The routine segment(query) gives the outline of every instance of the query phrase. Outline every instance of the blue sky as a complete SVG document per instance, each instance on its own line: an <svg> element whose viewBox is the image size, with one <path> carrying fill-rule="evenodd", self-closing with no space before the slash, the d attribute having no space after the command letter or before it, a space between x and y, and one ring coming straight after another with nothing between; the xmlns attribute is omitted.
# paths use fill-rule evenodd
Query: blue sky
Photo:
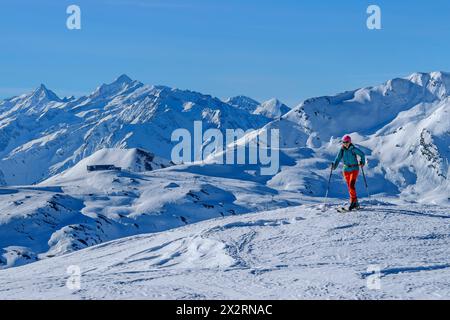
<svg viewBox="0 0 450 320"><path fill-rule="evenodd" d="M148 84L161 84L198 91L223 98L243 93L261 101L276 96L292 106L309 97L335 93L364 86L378 84L396 76L405 76L416 71L450 71L450 18L450 2L446 0L424 1L411 1L316 0L312 1L284 0L71 0L16 0L0 4L0 98L26 92L43 83L60 95L79 95L90 92L102 83L110 82L122 73ZM370 3L381 6L383 30L371 31L366 28L366 9ZM66 7L71 4L78 4L82 11L82 30L71 31L66 28Z"/></svg>

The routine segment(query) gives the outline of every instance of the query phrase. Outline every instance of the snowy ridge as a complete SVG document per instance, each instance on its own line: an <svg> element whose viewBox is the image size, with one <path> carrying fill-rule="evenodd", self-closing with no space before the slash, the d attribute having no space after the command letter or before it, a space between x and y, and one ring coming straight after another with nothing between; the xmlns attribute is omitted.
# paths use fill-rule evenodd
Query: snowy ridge
<svg viewBox="0 0 450 320"><path fill-rule="evenodd" d="M450 75L441 71L428 74L422 73L413 74L409 77L391 80L380 86L355 90L332 96L308 99L279 119L273 121L262 128L258 134L275 129L280 129L280 149L298 163L294 166L285 167L268 182L269 186L279 190L290 190L313 196L322 196L329 172L329 165L339 150L339 139L345 134L351 133L356 144L361 147L368 156L368 164L366 170L372 195L379 193L404 197L406 199L431 203L449 203L450 185L448 178L450 157L450 123L449 119L450 107L449 89ZM339 178L333 184L339 183L342 187L331 189L332 197L345 197L345 191ZM254 139L253 135L249 135L248 139ZM365 190L361 183L360 190Z"/></svg>
<svg viewBox="0 0 450 320"><path fill-rule="evenodd" d="M71 167L84 158L101 149L108 148L140 148L153 151L162 158L169 159L171 150L174 144L170 141L171 134L175 129L184 128L192 131L194 121L202 121L204 129L215 128L224 129L229 128L256 129L270 121L264 116L251 114L210 96L194 92L159 86L148 86L123 75L110 84L105 84L99 87L90 95L76 99L62 100L43 86L32 93L0 102L0 183L6 185L29 184L40 182Z"/></svg>
<svg viewBox="0 0 450 320"><path fill-rule="evenodd" d="M434 72L429 74L417 73L405 78L398 78L388 81L382 85L350 91L333 96L318 97L306 100L287 114L285 118L302 124L305 128L315 131L322 143L326 143L332 137L340 136L349 132L357 132L361 134L371 134L395 119L399 113L406 111L420 103L430 103L440 101L448 97L450 90L450 74L441 72Z"/></svg>
<svg viewBox="0 0 450 320"><path fill-rule="evenodd" d="M290 108L281 102L277 99L274 98L265 102L264 102L257 107L253 113L258 114L274 119L278 118L287 113L291 110Z"/></svg>
<svg viewBox="0 0 450 320"><path fill-rule="evenodd" d="M225 102L235 107L240 109L245 110L250 113L253 113L257 108L260 104L259 102L249 97L245 96L238 96L227 99Z"/></svg>
<svg viewBox="0 0 450 320"><path fill-rule="evenodd" d="M260 103L248 97L244 96L236 96L226 100L226 104L227 103L235 107L246 111L250 113L264 116L271 119L275 119L280 117L290 111L291 109L276 98L271 99L262 103Z"/></svg>
<svg viewBox="0 0 450 320"><path fill-rule="evenodd" d="M75 179L86 176L87 166L104 165L113 165L127 171L136 172L142 172L151 171L168 167L174 165L171 161L155 156L154 154L144 150L136 148L132 149L122 149L106 148L98 151L92 155L83 159L71 168L46 180L44 184L49 184L53 183L58 184L61 180L63 181Z"/></svg>

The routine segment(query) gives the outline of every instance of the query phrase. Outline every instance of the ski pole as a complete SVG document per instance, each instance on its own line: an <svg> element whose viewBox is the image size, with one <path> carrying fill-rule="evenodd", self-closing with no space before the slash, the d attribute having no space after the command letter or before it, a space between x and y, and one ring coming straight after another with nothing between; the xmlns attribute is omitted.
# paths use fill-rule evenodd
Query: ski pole
<svg viewBox="0 0 450 320"><path fill-rule="evenodd" d="M364 170L364 168L361 164L361 168L363 175L365 185L367 194L368 194L369 199L370 198L370 194L369 192L368 185Z"/></svg>
<svg viewBox="0 0 450 320"><path fill-rule="evenodd" d="M325 200L327 200L329 192L330 185L332 176L333 168L333 164L331 164L330 171L330 173L327 186L326 195Z"/></svg>

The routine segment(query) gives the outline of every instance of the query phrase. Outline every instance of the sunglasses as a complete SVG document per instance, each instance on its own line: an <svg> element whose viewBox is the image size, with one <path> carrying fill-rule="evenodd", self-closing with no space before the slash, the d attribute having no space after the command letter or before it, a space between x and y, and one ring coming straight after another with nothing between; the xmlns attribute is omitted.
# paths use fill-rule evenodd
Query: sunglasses
<svg viewBox="0 0 450 320"><path fill-rule="evenodd" d="M341 142L344 144L350 144L350 142Z"/></svg>

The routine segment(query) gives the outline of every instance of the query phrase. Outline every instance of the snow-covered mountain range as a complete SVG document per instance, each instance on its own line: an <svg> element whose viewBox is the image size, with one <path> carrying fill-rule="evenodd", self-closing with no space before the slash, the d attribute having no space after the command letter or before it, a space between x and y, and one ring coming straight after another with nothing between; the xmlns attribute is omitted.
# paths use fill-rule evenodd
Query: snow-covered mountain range
<svg viewBox="0 0 450 320"><path fill-rule="evenodd" d="M359 89L332 96L307 99L292 110L274 98L262 104L243 95L225 101L196 92L142 84L123 75L110 84L104 84L89 95L78 98L61 98L43 85L32 92L0 102L0 181L3 186L0 190L0 270L68 253L122 237L162 231L209 219L323 202L330 163L340 149L339 138L348 132L368 156L367 174L370 195L402 203L406 207L416 205L425 211L428 205L438 206L437 211L445 213L450 203L450 148L450 74L442 72L414 74L406 78L393 79L379 86ZM169 161L173 144L170 140L173 129L184 128L192 132L194 121L202 121L204 128L256 130L248 136L254 137L273 128L280 129L280 170L275 176L260 176L254 165L221 165L209 163L174 165ZM331 201L337 203L348 197L339 173L332 178ZM113 165L121 167L122 171L87 172L87 165ZM361 180L357 186L361 197L368 197Z"/></svg>
<svg viewBox="0 0 450 320"><path fill-rule="evenodd" d="M262 103L260 103L253 99L245 96L236 96L226 100L227 103L235 107L248 112L252 114L256 114L265 116L268 118L275 119L280 117L290 111L291 109L276 98L271 99Z"/></svg>
<svg viewBox="0 0 450 320"><path fill-rule="evenodd" d="M368 156L369 163L366 169L371 193L381 193L401 196L408 199L430 203L439 202L449 203L450 149L450 74L442 72L417 73L405 78L397 78L375 87L364 88L332 96L307 99L280 119L267 124L261 131L276 128L280 129L282 148L297 160L297 165L282 171L269 182L269 186L299 191L313 195L323 194L323 178L328 170L329 165L339 150L339 140L344 134L351 133L355 143L363 149ZM344 196L333 191L333 196Z"/></svg>
<svg viewBox="0 0 450 320"><path fill-rule="evenodd" d="M262 115L254 114L210 96L194 92L159 86L148 86L123 75L110 84L103 84L89 95L78 98L61 98L43 85L31 93L5 100L0 103L0 183L4 185L30 184L42 181L73 166L82 159L103 148L142 148L166 159L170 159L170 152L174 144L170 140L171 134L175 129L182 128L193 130L193 121L198 120L202 121L204 130L211 128L224 129L228 128L257 129L272 120L268 116L277 110L269 110Z"/></svg>

